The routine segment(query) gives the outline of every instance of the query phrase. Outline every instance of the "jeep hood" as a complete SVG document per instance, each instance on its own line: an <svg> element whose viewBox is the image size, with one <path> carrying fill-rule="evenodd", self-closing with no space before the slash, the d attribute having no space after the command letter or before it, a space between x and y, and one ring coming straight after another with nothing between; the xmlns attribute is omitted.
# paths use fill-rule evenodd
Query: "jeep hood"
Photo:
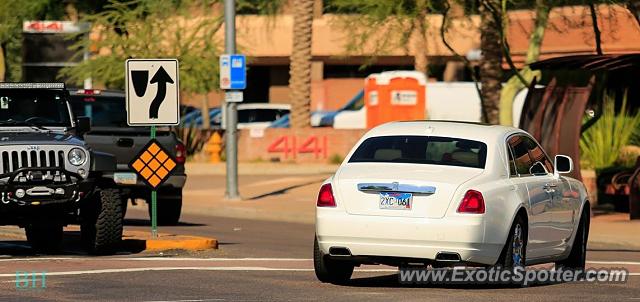
<svg viewBox="0 0 640 302"><path fill-rule="evenodd" d="M17 131L15 132L0 132L0 146L3 145L75 145L85 147L84 141L70 134L62 132L46 132L24 131Z"/></svg>

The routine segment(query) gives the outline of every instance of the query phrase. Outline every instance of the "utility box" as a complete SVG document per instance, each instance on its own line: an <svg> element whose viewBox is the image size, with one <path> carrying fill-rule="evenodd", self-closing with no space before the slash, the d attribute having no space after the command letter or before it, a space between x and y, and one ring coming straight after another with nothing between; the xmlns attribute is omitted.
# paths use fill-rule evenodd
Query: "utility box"
<svg viewBox="0 0 640 302"><path fill-rule="evenodd" d="M423 73L416 71L390 71L369 75L365 80L365 88L366 124L368 129L391 121L414 120L424 120L426 117L426 85L427 79Z"/></svg>

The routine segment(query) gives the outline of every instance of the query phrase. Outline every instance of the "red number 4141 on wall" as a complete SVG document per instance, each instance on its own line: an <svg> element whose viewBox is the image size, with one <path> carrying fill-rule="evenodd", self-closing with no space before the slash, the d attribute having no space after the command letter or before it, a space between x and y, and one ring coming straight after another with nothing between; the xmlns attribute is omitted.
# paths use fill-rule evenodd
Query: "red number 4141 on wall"
<svg viewBox="0 0 640 302"><path fill-rule="evenodd" d="M302 143L298 144L297 136L281 136L275 139L267 148L267 152L272 153L284 153L284 158L288 159L290 155L294 160L298 154L313 153L316 159L327 158L327 136L317 136L310 136L305 139L301 138Z"/></svg>

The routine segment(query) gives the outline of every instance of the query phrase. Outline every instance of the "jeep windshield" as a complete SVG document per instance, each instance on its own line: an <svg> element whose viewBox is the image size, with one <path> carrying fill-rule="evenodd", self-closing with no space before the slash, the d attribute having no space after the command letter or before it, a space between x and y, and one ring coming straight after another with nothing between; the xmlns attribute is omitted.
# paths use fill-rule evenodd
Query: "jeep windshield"
<svg viewBox="0 0 640 302"><path fill-rule="evenodd" d="M0 89L0 126L13 126L20 127L22 126L42 128L43 126L52 127L70 127L71 123L70 114L65 97L64 91L60 90L32 89Z"/></svg>

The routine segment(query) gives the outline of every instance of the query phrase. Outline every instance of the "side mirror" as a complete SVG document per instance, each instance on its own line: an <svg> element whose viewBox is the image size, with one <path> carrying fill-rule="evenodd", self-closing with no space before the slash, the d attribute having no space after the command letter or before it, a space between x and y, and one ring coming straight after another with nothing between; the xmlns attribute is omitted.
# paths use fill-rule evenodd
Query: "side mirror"
<svg viewBox="0 0 640 302"><path fill-rule="evenodd" d="M555 176L559 176L560 174L564 174L571 173L573 169L573 164L572 160L569 156L561 155L556 155L554 161L554 165L555 169L554 174Z"/></svg>
<svg viewBox="0 0 640 302"><path fill-rule="evenodd" d="M78 117L76 120L76 132L78 135L82 135L90 131L91 129L91 122L89 117Z"/></svg>

